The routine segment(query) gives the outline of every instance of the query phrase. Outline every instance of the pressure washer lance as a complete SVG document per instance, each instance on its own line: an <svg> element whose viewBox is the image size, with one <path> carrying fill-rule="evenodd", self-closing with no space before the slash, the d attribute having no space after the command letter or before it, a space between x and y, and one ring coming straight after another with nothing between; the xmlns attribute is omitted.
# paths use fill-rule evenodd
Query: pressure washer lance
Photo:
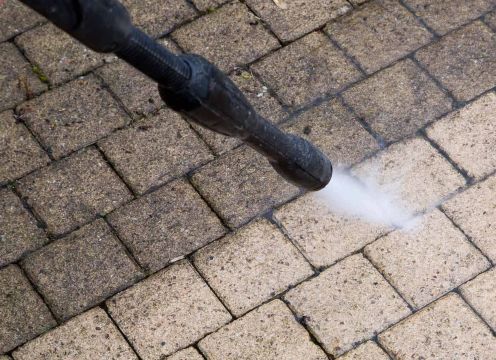
<svg viewBox="0 0 496 360"><path fill-rule="evenodd" d="M32 8L69 34L94 51L106 53L113 53L145 74L158 83L160 95L167 105L187 118L209 129L228 136L240 138L267 158L276 171L291 183L309 190L320 190L328 184L332 175L332 165L328 158L318 149L303 138L283 132L267 120L258 115L241 92L226 75L202 57L190 54L176 56L133 25L125 7L116 0L20 0L25 4Z"/></svg>

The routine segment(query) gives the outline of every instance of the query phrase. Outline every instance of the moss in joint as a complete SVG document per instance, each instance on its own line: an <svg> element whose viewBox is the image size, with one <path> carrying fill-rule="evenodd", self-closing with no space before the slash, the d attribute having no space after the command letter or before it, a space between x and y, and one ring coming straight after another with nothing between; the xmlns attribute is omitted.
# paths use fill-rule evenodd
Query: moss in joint
<svg viewBox="0 0 496 360"><path fill-rule="evenodd" d="M33 73L37 75L37 76L41 82L49 84L48 83L48 79L46 75L43 72L39 66L35 65L33 65L32 68Z"/></svg>

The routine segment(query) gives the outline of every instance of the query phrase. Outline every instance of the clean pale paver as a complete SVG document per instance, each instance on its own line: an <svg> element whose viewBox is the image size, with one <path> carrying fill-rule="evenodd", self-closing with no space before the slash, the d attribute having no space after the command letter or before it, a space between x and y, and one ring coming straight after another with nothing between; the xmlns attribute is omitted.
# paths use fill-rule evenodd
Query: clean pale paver
<svg viewBox="0 0 496 360"><path fill-rule="evenodd" d="M138 267L127 255L124 248L113 234L104 220L98 220L72 233L63 239L57 240L23 259L21 265L44 298L57 318L64 320L78 314L99 303L120 290L131 285L140 279L141 273Z"/></svg>
<svg viewBox="0 0 496 360"><path fill-rule="evenodd" d="M441 299L380 335L379 340L388 351L398 360L415 359L435 360L442 359L493 359L496 352L496 339L491 333L489 328L479 319L459 296L452 294Z"/></svg>
<svg viewBox="0 0 496 360"><path fill-rule="evenodd" d="M365 254L412 306L420 308L429 303L488 268L490 265L486 258L474 247L470 244L461 231L460 232L440 210L435 210L419 218L416 225L410 230L397 230L381 238L365 248Z"/></svg>
<svg viewBox="0 0 496 360"><path fill-rule="evenodd" d="M199 354L197 350L191 347L184 350L180 351L169 357L167 357L167 360L204 360L204 358Z"/></svg>
<svg viewBox="0 0 496 360"><path fill-rule="evenodd" d="M461 287L461 293L469 303L485 320L494 331L496 331L496 268L494 268L480 275L476 278Z"/></svg>
<svg viewBox="0 0 496 360"><path fill-rule="evenodd" d="M273 214L277 220L283 227L289 236L297 245L309 261L316 267L328 266L360 249L373 241L388 230L385 226L370 224L360 219L335 214L328 209L326 203L316 194L309 194L284 206Z"/></svg>
<svg viewBox="0 0 496 360"><path fill-rule="evenodd" d="M209 360L224 360L228 359L245 360L263 359L268 360L302 360L326 360L327 356L321 349L311 342L308 334L302 326L298 324L290 310L279 300L275 300L260 307L200 341L199 347Z"/></svg>
<svg viewBox="0 0 496 360"><path fill-rule="evenodd" d="M209 284L229 308L235 316L239 316L265 301L308 277L313 274L311 267L297 250L274 225L265 220L259 220L243 228L233 235L229 236L206 247L197 252L194 257L194 263Z"/></svg>
<svg viewBox="0 0 496 360"><path fill-rule="evenodd" d="M343 48L360 63L367 73L372 73L397 60L432 40L432 35L417 21L413 15L396 0L378 0L371 1L359 9L351 12L328 25L325 30Z"/></svg>
<svg viewBox="0 0 496 360"><path fill-rule="evenodd" d="M457 112L451 114L434 124L431 128L427 129L428 136L441 146L456 163L468 171L469 175L477 178L481 178L496 170L496 158L493 153L496 148L496 122L494 121L496 117L496 94L492 92L484 96Z"/></svg>
<svg viewBox="0 0 496 360"><path fill-rule="evenodd" d="M340 262L322 273L317 277L298 286L286 294L285 298L298 315L304 317L309 328L328 353L337 356L351 349L355 343L369 339L389 326L407 316L410 312L406 304L366 259L361 255L355 255Z"/></svg>
<svg viewBox="0 0 496 360"><path fill-rule="evenodd" d="M493 176L483 182L475 185L464 192L458 195L445 204L443 206L448 216L453 219L481 250L496 263L496 246L495 235L496 213L496 176Z"/></svg>
<svg viewBox="0 0 496 360"><path fill-rule="evenodd" d="M343 356L338 359L340 360L390 360L389 356L375 343L371 341L368 341L357 348L349 352Z"/></svg>
<svg viewBox="0 0 496 360"><path fill-rule="evenodd" d="M129 360L135 360L137 357L105 312L100 308L94 308L59 327L39 337L16 350L13 354L15 360L92 360L96 359Z"/></svg>
<svg viewBox="0 0 496 360"><path fill-rule="evenodd" d="M425 210L435 206L447 196L454 192L459 188L465 185L465 180L428 142L420 138L414 138L391 146L374 157L359 165L352 170L357 177L367 178L374 174L374 180L377 184L380 191L390 195L393 202L408 211L415 212Z"/></svg>
<svg viewBox="0 0 496 360"><path fill-rule="evenodd" d="M39 24L44 21L42 17L32 10L17 0L6 0L2 2L2 9L0 13L0 42L2 42Z"/></svg>
<svg viewBox="0 0 496 360"><path fill-rule="evenodd" d="M112 317L142 358L149 360L158 360L195 342L230 321L230 315L187 261L183 261L155 274L138 284L107 301L107 305Z"/></svg>

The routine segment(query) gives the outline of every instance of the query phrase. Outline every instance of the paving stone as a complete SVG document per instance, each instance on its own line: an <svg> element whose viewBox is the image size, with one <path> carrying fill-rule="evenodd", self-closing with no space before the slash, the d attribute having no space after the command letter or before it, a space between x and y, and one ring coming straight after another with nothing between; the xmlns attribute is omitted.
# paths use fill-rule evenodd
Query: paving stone
<svg viewBox="0 0 496 360"><path fill-rule="evenodd" d="M19 198L11 191L4 189L0 191L0 212L2 215L0 218L0 266L4 266L19 259L26 253L36 249L42 246L48 241L43 231L37 226L36 221L24 208Z"/></svg>
<svg viewBox="0 0 496 360"><path fill-rule="evenodd" d="M122 2L128 9L135 25L147 33L154 36L160 36L170 32L177 26L195 17L197 13L192 6L185 0L171 0L167 1L167 6L164 6L164 2L160 0L122 0Z"/></svg>
<svg viewBox="0 0 496 360"><path fill-rule="evenodd" d="M202 55L214 63L222 70L227 72L238 66L251 62L279 46L278 40L268 32L258 18L248 10L244 4L234 1L222 7L175 31L172 36L185 51Z"/></svg>
<svg viewBox="0 0 496 360"><path fill-rule="evenodd" d="M30 64L23 58L21 54L13 44L9 43L0 44L0 52L2 55L0 58L0 83L2 90L0 97L0 111L13 107L27 98L39 93L47 88L46 84L42 83L33 71Z"/></svg>
<svg viewBox="0 0 496 360"><path fill-rule="evenodd" d="M278 102L269 92L267 87L262 84L259 80L255 78L251 72L239 70L233 73L230 77L232 81L236 84L259 114L268 120L275 123L280 123L287 114ZM204 128L193 123L193 127L199 132L202 137L217 155L221 154L228 151L241 144L241 140L235 138L227 137Z"/></svg>
<svg viewBox="0 0 496 360"><path fill-rule="evenodd" d="M494 196L496 192L496 176L493 176L486 180L473 186L461 194L458 195L442 206L450 218L452 218L480 249L496 263L496 244L494 240L494 227L496 223L496 200Z"/></svg>
<svg viewBox="0 0 496 360"><path fill-rule="evenodd" d="M204 360L204 358L199 354L197 350L192 347L191 347L184 350L178 352L171 356L166 359L168 360Z"/></svg>
<svg viewBox="0 0 496 360"><path fill-rule="evenodd" d="M282 41L286 42L294 40L322 26L329 21L346 13L351 10L350 4L344 0L318 0L309 2L304 0L291 1L285 2L286 6L284 9L276 5L274 1L256 0L248 0L247 4L269 25L271 29Z"/></svg>
<svg viewBox="0 0 496 360"><path fill-rule="evenodd" d="M410 230L400 230L390 233L365 248L365 254L412 306L421 308L454 288L479 274L490 266L486 258L474 247L468 242L463 233L456 229L448 218L438 210L434 211L420 218L417 226Z"/></svg>
<svg viewBox="0 0 496 360"><path fill-rule="evenodd" d="M486 23L496 31L496 11L493 11L493 12L487 15L486 15L485 19Z"/></svg>
<svg viewBox="0 0 496 360"><path fill-rule="evenodd" d="M486 272L461 287L461 293L470 304L485 320L492 328L496 332L496 268L493 269Z"/></svg>
<svg viewBox="0 0 496 360"><path fill-rule="evenodd" d="M345 355L339 358L341 360L390 360L389 356L375 343L369 340L368 342L349 352Z"/></svg>
<svg viewBox="0 0 496 360"><path fill-rule="evenodd" d="M205 163L214 158L205 144L179 115L170 110L166 109L152 118L137 121L130 127L116 132L99 143L106 156L135 192L142 194L152 188L163 184Z"/></svg>
<svg viewBox="0 0 496 360"><path fill-rule="evenodd" d="M49 159L47 155L41 148L33 138L24 125L17 122L14 115L11 111L6 111L0 114L0 152L2 155L0 158L0 184L17 179L30 172L48 163Z"/></svg>
<svg viewBox="0 0 496 360"><path fill-rule="evenodd" d="M367 73L372 73L401 58L432 40L432 35L417 21L413 15L396 0L377 0L368 3L362 7L349 13L349 15L342 17L331 23L325 29L337 43L359 62Z"/></svg>
<svg viewBox="0 0 496 360"><path fill-rule="evenodd" d="M243 146L216 160L202 167L192 177L192 182L206 200L230 227L238 227L258 215L269 209L285 202L298 194L300 189L288 183L280 176L276 172L265 158L250 148Z"/></svg>
<svg viewBox="0 0 496 360"><path fill-rule="evenodd" d="M496 339L489 330L461 299L457 295L451 294L440 300L395 326L379 336L379 340L383 345L395 358L408 359L487 359L493 358L496 351Z"/></svg>
<svg viewBox="0 0 496 360"><path fill-rule="evenodd" d="M341 51L334 46L326 36L316 31L268 56L251 67L255 70L269 86L273 89L286 105L298 107L329 93L336 93L349 84L356 81L361 77L360 73Z"/></svg>
<svg viewBox="0 0 496 360"><path fill-rule="evenodd" d="M137 359L135 354L104 311L99 308L95 308L71 320L59 327L41 336L21 347L13 353L15 360L41 360L45 359L58 360L74 360L109 359L132 360Z"/></svg>
<svg viewBox="0 0 496 360"><path fill-rule="evenodd" d="M380 191L391 197L391 201L408 212L418 212L434 207L459 188L465 185L465 179L426 141L420 138L413 138L403 142L394 144L374 157L360 164L353 169L353 173L359 178L365 179L371 177Z"/></svg>
<svg viewBox="0 0 496 360"><path fill-rule="evenodd" d="M385 227L373 224L360 219L336 214L328 209L319 194L310 193L282 207L274 213L275 219L281 224L288 235L296 244L310 262L316 267L328 266L362 248L389 230Z"/></svg>
<svg viewBox="0 0 496 360"><path fill-rule="evenodd" d="M17 37L16 42L23 50L30 61L36 65L36 70L52 84L59 84L85 73L102 64L106 57L110 59L110 55L104 56L93 51L83 45L50 23L29 31Z"/></svg>
<svg viewBox="0 0 496 360"><path fill-rule="evenodd" d="M464 24L479 17L486 12L492 9L496 2L493 0L450 0L446 1L414 0L405 0L406 4L433 29L439 34L443 34Z"/></svg>
<svg viewBox="0 0 496 360"><path fill-rule="evenodd" d="M76 315L101 302L118 291L131 285L139 279L141 274L139 269L127 255L122 245L113 234L104 220L97 220L64 238L51 243L35 253L31 254L22 261L22 266L48 304L57 318L64 320Z"/></svg>
<svg viewBox="0 0 496 360"><path fill-rule="evenodd" d="M309 140L331 158L335 167L351 165L361 160L367 155L374 151L379 149L379 145L375 140L343 106L339 100L331 100L303 113L294 120L291 125L285 128L290 132Z"/></svg>
<svg viewBox="0 0 496 360"><path fill-rule="evenodd" d="M28 281L23 275L20 269L16 265L11 265L0 270L0 353L5 353L57 325L48 309L41 299L31 287Z"/></svg>
<svg viewBox="0 0 496 360"><path fill-rule="evenodd" d="M80 78L51 91L43 94L35 99L24 103L17 108L21 118L40 139L47 149L57 159L92 143L116 129L125 125L130 120L126 114L112 97L103 87L93 75L84 78Z"/></svg>
<svg viewBox="0 0 496 360"><path fill-rule="evenodd" d="M131 199L131 195L119 178L105 162L96 149L90 148L57 162L50 166L27 176L18 182L18 189L21 194L38 215L47 223L47 229L49 233L59 235L70 231L78 226L88 222L98 215L104 215Z"/></svg>
<svg viewBox="0 0 496 360"><path fill-rule="evenodd" d="M0 360L11 360L11 358L9 356L5 355L4 356L0 356Z"/></svg>
<svg viewBox="0 0 496 360"><path fill-rule="evenodd" d="M195 190L185 180L178 180L115 211L108 218L119 234L120 239L125 243L142 266L153 271L159 270L176 258L186 255L195 250L220 237L226 232L219 220Z"/></svg>
<svg viewBox="0 0 496 360"><path fill-rule="evenodd" d="M494 156L494 150L496 147L496 124L494 121L496 114L496 93L489 93L476 101L457 112L450 114L430 127L427 131L428 136L441 146L456 163L468 171L469 175L480 179L485 176L496 170L496 159Z"/></svg>
<svg viewBox="0 0 496 360"><path fill-rule="evenodd" d="M198 251L194 257L195 266L203 275L206 280L235 316L239 316L301 281L313 274L311 267L297 250L284 236L277 228L266 220L259 220L241 229L237 232ZM277 249L277 251L267 251L267 249Z"/></svg>
<svg viewBox="0 0 496 360"><path fill-rule="evenodd" d="M317 277L300 285L286 294L285 298L298 315L304 317L307 325L326 351L334 356L338 356L351 349L355 343L370 339L375 335L406 316L410 313L407 306L369 262L360 255L355 255L340 262L322 273Z"/></svg>
<svg viewBox="0 0 496 360"><path fill-rule="evenodd" d="M347 91L342 95L346 102L354 109L357 114L369 124L373 131L377 133L386 141L395 141L413 133L428 123L452 109L452 103L448 96L416 65L408 59L398 63L393 66L378 73Z"/></svg>
<svg viewBox="0 0 496 360"><path fill-rule="evenodd" d="M370 0L349 0L351 4L355 6L356 7L365 3L369 1Z"/></svg>
<svg viewBox="0 0 496 360"><path fill-rule="evenodd" d="M301 325L297 323L291 311L279 300L275 300L260 307L241 318L224 327L200 341L199 346L202 352L211 360L235 359L242 360L254 359L275 360L283 359L288 360L323 360L328 358L321 349L311 342L308 334Z"/></svg>
<svg viewBox="0 0 496 360"><path fill-rule="evenodd" d="M151 360L160 359L195 342L229 322L231 318L229 314L196 272L187 261L182 261L150 277L106 302L112 317L142 358Z"/></svg>
<svg viewBox="0 0 496 360"><path fill-rule="evenodd" d="M191 0L194 4L200 11L204 11L208 13L213 11L219 6L229 1L230 0Z"/></svg>
<svg viewBox="0 0 496 360"><path fill-rule="evenodd" d="M421 62L423 66L460 100L467 101L493 87L496 82L496 34L479 21L477 21L469 25L453 32L444 37L439 41L430 45L416 53L415 57Z"/></svg>
<svg viewBox="0 0 496 360"><path fill-rule="evenodd" d="M4 0L2 6L2 10L0 13L0 21L1 25L0 30L0 43L11 38L18 34L23 32L43 22L43 18L35 12L17 0Z"/></svg>

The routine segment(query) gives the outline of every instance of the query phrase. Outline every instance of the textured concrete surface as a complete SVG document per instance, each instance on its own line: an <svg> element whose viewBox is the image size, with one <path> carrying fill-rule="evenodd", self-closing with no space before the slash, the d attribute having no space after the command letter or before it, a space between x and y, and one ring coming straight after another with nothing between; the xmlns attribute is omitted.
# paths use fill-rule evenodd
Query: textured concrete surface
<svg viewBox="0 0 496 360"><path fill-rule="evenodd" d="M349 352L345 355L338 359L345 360L389 360L389 357L378 345L371 341L369 341L359 346L356 349Z"/></svg>
<svg viewBox="0 0 496 360"><path fill-rule="evenodd" d="M198 351L193 348L187 348L187 349L179 351L173 355L169 357L167 357L167 360L204 360L204 359L198 352Z"/></svg>
<svg viewBox="0 0 496 360"><path fill-rule="evenodd" d="M2 10L0 13L0 42L7 40L18 34L19 34L45 21L45 20L34 11L30 9L17 0L4 0L2 6Z"/></svg>

